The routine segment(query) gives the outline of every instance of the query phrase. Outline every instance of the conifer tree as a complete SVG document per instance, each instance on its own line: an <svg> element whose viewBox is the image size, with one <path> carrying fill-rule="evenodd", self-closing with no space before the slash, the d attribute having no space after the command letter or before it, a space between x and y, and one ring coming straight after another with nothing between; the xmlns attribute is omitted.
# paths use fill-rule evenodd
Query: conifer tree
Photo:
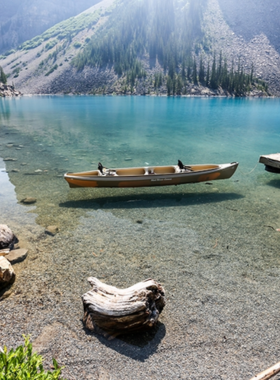
<svg viewBox="0 0 280 380"><path fill-rule="evenodd" d="M185 58L183 58L182 69L182 78L184 82L186 77L185 62Z"/></svg>
<svg viewBox="0 0 280 380"><path fill-rule="evenodd" d="M7 82L7 78L1 66L0 67L0 82L4 83L5 85Z"/></svg>
<svg viewBox="0 0 280 380"><path fill-rule="evenodd" d="M252 84L253 80L254 68L253 62L251 66L250 83L251 82Z"/></svg>
<svg viewBox="0 0 280 380"><path fill-rule="evenodd" d="M167 93L169 97L172 93L173 89L173 82L170 76L168 76L167 79Z"/></svg>
<svg viewBox="0 0 280 380"><path fill-rule="evenodd" d="M219 63L217 76L217 80L220 81L221 81L222 71L222 52L220 51L219 59Z"/></svg>
<svg viewBox="0 0 280 380"><path fill-rule="evenodd" d="M217 79L216 75L217 77L216 68L216 57L214 52L214 54L212 66L211 76L210 83L210 87L214 89L216 89L218 87L217 84Z"/></svg>
<svg viewBox="0 0 280 380"><path fill-rule="evenodd" d="M192 76L193 82L195 85L198 84L197 77L197 69L196 60L194 57L193 62L193 74Z"/></svg>
<svg viewBox="0 0 280 380"><path fill-rule="evenodd" d="M205 73L204 66L202 58L202 56L200 57L199 72L199 81L202 85L204 83L205 79Z"/></svg>
<svg viewBox="0 0 280 380"><path fill-rule="evenodd" d="M207 87L209 86L210 82L210 64L208 60L207 69L206 77L206 81L205 83Z"/></svg>
<svg viewBox="0 0 280 380"><path fill-rule="evenodd" d="M188 60L187 73L187 77L189 81L191 78L191 67L193 66L191 57L189 57Z"/></svg>

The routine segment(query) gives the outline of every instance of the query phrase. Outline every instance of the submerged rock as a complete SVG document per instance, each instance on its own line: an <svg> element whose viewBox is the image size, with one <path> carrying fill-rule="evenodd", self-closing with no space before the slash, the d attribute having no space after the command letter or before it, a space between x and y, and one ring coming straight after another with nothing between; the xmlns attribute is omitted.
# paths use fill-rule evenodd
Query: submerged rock
<svg viewBox="0 0 280 380"><path fill-rule="evenodd" d="M9 252L9 254L4 257L12 264L15 264L20 262L24 260L27 256L28 252L28 250L24 248L20 248L22 249L17 249Z"/></svg>
<svg viewBox="0 0 280 380"><path fill-rule="evenodd" d="M5 158L4 157L3 161L17 161L17 159L9 157Z"/></svg>
<svg viewBox="0 0 280 380"><path fill-rule="evenodd" d="M13 268L9 261L4 257L2 256L0 256L0 289L2 289L11 284L15 281L15 278L16 276Z"/></svg>
<svg viewBox="0 0 280 380"><path fill-rule="evenodd" d="M45 231L45 233L50 235L53 236L59 232L59 228L57 226L53 225L49 226L48 226Z"/></svg>
<svg viewBox="0 0 280 380"><path fill-rule="evenodd" d="M31 204L36 203L37 199L35 198L29 197L27 197L21 200L21 202L25 204Z"/></svg>

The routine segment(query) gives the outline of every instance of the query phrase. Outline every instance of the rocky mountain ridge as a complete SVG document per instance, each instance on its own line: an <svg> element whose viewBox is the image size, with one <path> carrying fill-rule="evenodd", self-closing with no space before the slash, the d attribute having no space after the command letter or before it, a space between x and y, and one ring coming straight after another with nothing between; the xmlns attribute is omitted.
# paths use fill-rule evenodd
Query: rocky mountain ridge
<svg viewBox="0 0 280 380"><path fill-rule="evenodd" d="M160 62L156 59L152 61L146 53L141 58L141 64L146 73L144 78L136 80L133 86L126 86L126 74L118 75L112 64L105 67L96 67L86 66L80 71L72 65L72 61L87 45L92 37L98 33L100 29L110 23L110 16L122 1L103 0L83 13L55 26L36 38L26 43L16 52L0 59L0 64L9 77L8 81L13 83L22 92L28 94L70 94L152 94L167 95L166 80L156 88L154 84L155 74L160 72L164 74L164 70ZM267 4L272 10L273 17L262 18L265 8L263 3L256 3L251 0L245 3L240 1L226 0L204 0L201 25L203 33L203 41L193 46L193 54L198 57L202 55L205 62L213 63L213 55L222 52L229 63L233 60L238 60L246 72L250 73L253 64L255 76L267 82L269 86L269 94L280 97L280 47L278 43L280 34L278 22L280 15L280 4L275 0L268 0ZM220 89L213 90L201 85L197 85L189 83L185 91L185 95L226 96L230 94ZM245 95L256 96L262 96L266 95L261 89L256 86ZM260 21L254 20L251 14L258 16Z"/></svg>

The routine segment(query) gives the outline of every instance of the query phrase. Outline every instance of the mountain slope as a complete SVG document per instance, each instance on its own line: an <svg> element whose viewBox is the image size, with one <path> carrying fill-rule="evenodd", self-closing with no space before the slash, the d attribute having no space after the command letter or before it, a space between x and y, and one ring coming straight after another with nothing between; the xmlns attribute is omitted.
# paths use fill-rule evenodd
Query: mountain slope
<svg viewBox="0 0 280 380"><path fill-rule="evenodd" d="M64 92L60 88L56 88L56 79L62 75L66 74L65 92L71 92L71 86L70 79L72 75L69 72L72 68L70 63L72 59L99 27L108 17L106 13L106 9L113 5L113 0L103 0L79 15L57 24L42 34L26 42L15 52L0 60L2 66L5 72L9 76L8 82L15 84L16 88L21 88L23 93L53 93Z"/></svg>
<svg viewBox="0 0 280 380"><path fill-rule="evenodd" d="M204 14L203 25L206 38L209 42L210 50L223 51L224 55L228 57L229 62L233 59L239 58L242 65L249 70L253 64L255 75L268 83L270 92L273 95L280 96L280 26L279 22L280 16L280 3L276 0L268 0L265 2L257 2L253 0L208 0L208 4Z"/></svg>
<svg viewBox="0 0 280 380"><path fill-rule="evenodd" d="M103 0L83 13L56 25L42 34L24 43L16 53L0 58L0 64L9 76L8 80L24 93L124 93L145 94L150 93L173 94L243 94L247 93L261 94L265 88L262 83L255 80L252 76L265 80L269 85L270 94L280 95L280 65L278 40L272 32L279 33L278 17L280 13L280 4L275 0L267 0L275 16L265 19L261 18L264 5L251 1L246 2L226 0ZM257 19L254 24L249 11L263 20L259 26ZM211 74L214 70L217 81Z"/></svg>
<svg viewBox="0 0 280 380"><path fill-rule="evenodd" d="M101 0L81 0L77 1L71 0L40 0L40 2L37 0L11 0L7 1L1 1L0 10L0 53L13 49L25 41L45 31L45 30L61 21L67 19L72 16L76 15L99 2Z"/></svg>

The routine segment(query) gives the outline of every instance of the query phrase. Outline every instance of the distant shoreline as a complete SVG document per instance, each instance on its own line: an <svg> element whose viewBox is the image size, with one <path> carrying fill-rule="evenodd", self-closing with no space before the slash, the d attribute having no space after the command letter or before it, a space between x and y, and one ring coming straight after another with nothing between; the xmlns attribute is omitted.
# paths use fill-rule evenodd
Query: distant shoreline
<svg viewBox="0 0 280 380"><path fill-rule="evenodd" d="M159 95L153 94L95 94L81 93L77 94L77 93L60 94L56 93L56 94L51 93L45 94L24 94L20 93L20 97L47 96L58 96L56 97L69 96L73 97L76 96L101 97L152 97L175 98L225 98L240 99L244 98L259 99L279 99L280 97L273 95L247 95L243 96L225 95L195 95L191 94L183 95L175 95L157 94ZM5 96L8 97L14 97L12 96ZM19 95L14 95L17 97Z"/></svg>

